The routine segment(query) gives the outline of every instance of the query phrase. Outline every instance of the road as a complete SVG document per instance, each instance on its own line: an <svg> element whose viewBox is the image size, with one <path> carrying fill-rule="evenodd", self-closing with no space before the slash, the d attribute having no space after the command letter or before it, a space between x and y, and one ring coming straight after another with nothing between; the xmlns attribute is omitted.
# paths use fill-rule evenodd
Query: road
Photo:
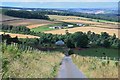
<svg viewBox="0 0 120 80"><path fill-rule="evenodd" d="M72 61L71 57L67 56L69 57L65 56L62 61L62 64L61 64L59 73L57 78L86 78L86 77L76 66Z"/></svg>

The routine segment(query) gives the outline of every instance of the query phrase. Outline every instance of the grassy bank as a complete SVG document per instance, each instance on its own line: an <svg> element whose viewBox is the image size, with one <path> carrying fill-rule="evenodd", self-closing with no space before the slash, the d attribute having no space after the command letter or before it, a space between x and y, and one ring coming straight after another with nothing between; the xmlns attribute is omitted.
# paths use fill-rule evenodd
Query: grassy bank
<svg viewBox="0 0 120 80"><path fill-rule="evenodd" d="M2 59L3 62L2 67L3 68L2 75L3 78L9 78L7 77L14 78L53 78L57 76L58 70L60 65L61 59L62 61L63 54L59 52L45 52L33 49L29 47L19 46L19 47L16 45L5 45L4 43L2 50L3 50Z"/></svg>
<svg viewBox="0 0 120 80"><path fill-rule="evenodd" d="M97 48L99 49L91 49L80 51L78 52L80 53L75 55L74 53L72 56L73 61L84 74L89 78L118 78L118 72L119 62L117 61L118 57L118 55L117 57L118 53L117 50L111 49ZM104 60L104 58L100 58L100 56L105 57L103 56L102 55L103 52L106 53L107 58L106 56ZM112 58L114 57L114 59L110 59Z"/></svg>

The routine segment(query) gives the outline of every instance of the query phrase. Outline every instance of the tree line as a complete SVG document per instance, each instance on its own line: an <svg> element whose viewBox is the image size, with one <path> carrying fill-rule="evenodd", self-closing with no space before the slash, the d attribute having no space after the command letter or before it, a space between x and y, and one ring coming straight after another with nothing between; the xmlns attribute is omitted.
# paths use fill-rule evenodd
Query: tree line
<svg viewBox="0 0 120 80"><path fill-rule="evenodd" d="M38 39L28 39L30 38L22 39L18 40L23 44L31 45L35 45L36 47L36 45L51 44L55 44L55 42L59 40L63 40L68 48L78 48L76 47L80 48L93 47L100 47L111 48L109 47L114 48L120 48L120 39L117 38L115 34L112 36L105 32L103 32L100 34L96 34L93 32L89 31L86 33L80 32L76 32L72 34L68 32L70 31L66 31L66 34L64 35L59 35L55 34L57 35L53 34L55 35L51 34L41 33L30 31L31 30L25 27L15 27L7 28L10 26L5 26L5 24L3 28L2 26L2 30L6 31L7 32L12 32L25 34L29 34L41 37ZM8 40L9 42L9 37ZM7 39L6 37L5 39Z"/></svg>
<svg viewBox="0 0 120 80"><path fill-rule="evenodd" d="M12 10L3 9L2 13L9 16L18 17L22 18L35 19L45 19L49 20L49 17L45 15L56 15L69 16L73 16L84 17L88 18L97 19L105 20L118 22L119 20L119 15L117 14L91 14L87 13L73 12L65 11L59 12L61 11L55 12L50 10L46 10L34 11L26 11L22 10L18 11Z"/></svg>
<svg viewBox="0 0 120 80"><path fill-rule="evenodd" d="M75 12L64 11L60 12L55 12L47 10L42 10L37 12L40 13L48 15L56 15L69 16L73 16L84 17L88 18L97 19L105 20L118 22L119 21L119 17L118 19L119 15L117 14L91 14L87 13Z"/></svg>
<svg viewBox="0 0 120 80"><path fill-rule="evenodd" d="M3 13L5 15L16 17L22 18L35 19L44 19L49 20L49 17L44 14L36 12L30 11L25 11L21 10L23 11L10 10L4 10Z"/></svg>
<svg viewBox="0 0 120 80"><path fill-rule="evenodd" d="M1 24L0 26L0 30L4 32L15 33L24 34L28 34L32 35L41 36L41 33L40 32L36 32L32 31L28 28L25 26L17 26L9 25Z"/></svg>

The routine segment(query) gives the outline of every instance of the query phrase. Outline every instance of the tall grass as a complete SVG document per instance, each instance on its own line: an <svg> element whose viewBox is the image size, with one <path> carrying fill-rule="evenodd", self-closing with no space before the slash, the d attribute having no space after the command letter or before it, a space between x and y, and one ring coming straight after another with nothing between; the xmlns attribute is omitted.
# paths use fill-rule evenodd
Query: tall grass
<svg viewBox="0 0 120 80"><path fill-rule="evenodd" d="M62 53L58 52L52 52L46 51L48 52L42 51L40 51L36 49L33 49L33 48L22 45L13 44L9 45L3 44L2 47L3 54L2 55L2 62L3 60L2 69L3 67L2 73L2 77L5 78L53 78L57 76L58 71L60 64L61 61L64 55Z"/></svg>
<svg viewBox="0 0 120 80"><path fill-rule="evenodd" d="M114 60L108 59L110 58L106 58L102 57L104 58L93 57L87 56L88 57L73 54L72 57L73 61L84 74L89 78L118 78L118 71L119 63L116 59Z"/></svg>

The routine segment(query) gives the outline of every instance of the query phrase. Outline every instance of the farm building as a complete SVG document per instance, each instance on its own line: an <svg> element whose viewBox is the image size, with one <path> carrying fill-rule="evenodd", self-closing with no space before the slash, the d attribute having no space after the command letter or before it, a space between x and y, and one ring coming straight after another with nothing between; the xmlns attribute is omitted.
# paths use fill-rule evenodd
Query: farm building
<svg viewBox="0 0 120 80"><path fill-rule="evenodd" d="M72 25L68 25L68 28L72 28L74 26Z"/></svg>
<svg viewBox="0 0 120 80"><path fill-rule="evenodd" d="M79 23L75 25L81 26L84 26L84 24Z"/></svg>
<svg viewBox="0 0 120 80"><path fill-rule="evenodd" d="M64 41L60 40L56 42L55 45L60 45L61 46L65 44Z"/></svg>
<svg viewBox="0 0 120 80"><path fill-rule="evenodd" d="M55 29L63 29L65 27L61 26L52 26L54 27L50 27L48 28Z"/></svg>

